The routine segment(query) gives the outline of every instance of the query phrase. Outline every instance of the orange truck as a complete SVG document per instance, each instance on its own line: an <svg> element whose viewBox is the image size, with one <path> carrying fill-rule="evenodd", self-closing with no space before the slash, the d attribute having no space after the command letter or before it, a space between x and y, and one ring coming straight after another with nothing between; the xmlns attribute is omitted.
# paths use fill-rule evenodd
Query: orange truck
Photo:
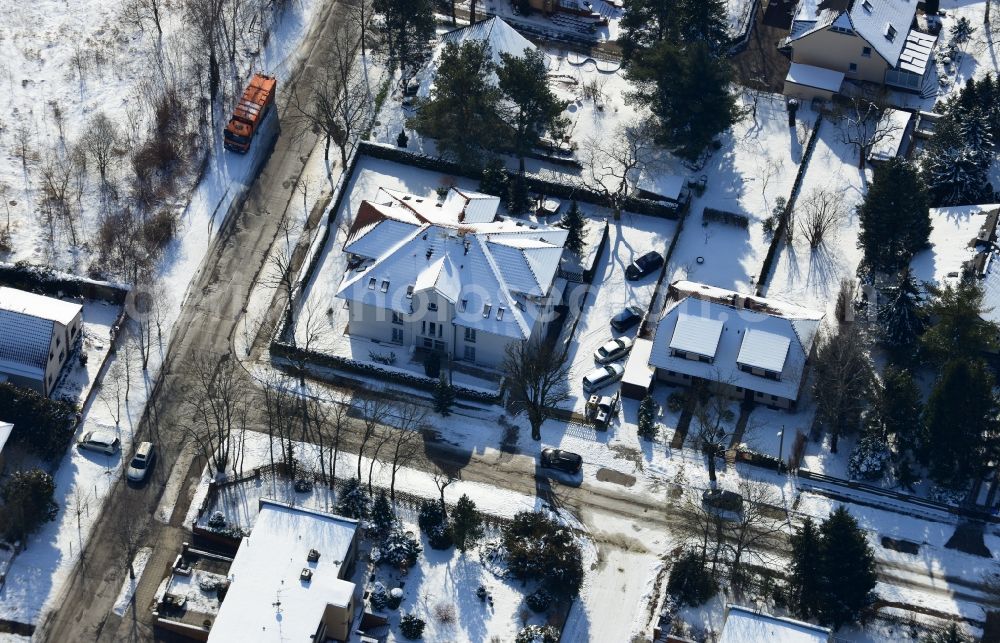
<svg viewBox="0 0 1000 643"><path fill-rule="evenodd" d="M273 105L276 91L276 80L274 76L258 73L254 75L236 106L224 132L224 145L227 150L242 153L247 152L255 134L265 119Z"/></svg>

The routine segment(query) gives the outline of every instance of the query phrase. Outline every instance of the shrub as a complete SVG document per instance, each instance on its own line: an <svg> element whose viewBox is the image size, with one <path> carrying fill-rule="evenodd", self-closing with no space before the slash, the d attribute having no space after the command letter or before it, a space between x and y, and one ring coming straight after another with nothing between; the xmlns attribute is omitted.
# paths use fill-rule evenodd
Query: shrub
<svg viewBox="0 0 1000 643"><path fill-rule="evenodd" d="M0 496L5 504L1 518L5 535L11 539L20 540L37 530L41 525L54 519L59 508L54 501L55 486L51 475L40 469L31 470L18 471L9 477L0 489Z"/></svg>
<svg viewBox="0 0 1000 643"><path fill-rule="evenodd" d="M548 591L557 596L571 597L577 595L583 579L582 553L570 530L544 514L537 512L521 512L516 514L511 524L504 530L503 544L507 552L507 566L511 575L522 580L538 579Z"/></svg>
<svg viewBox="0 0 1000 643"><path fill-rule="evenodd" d="M373 587L370 597L370 602L373 608L377 610L383 610L389 605L390 597L389 593L385 586L380 582L376 582Z"/></svg>
<svg viewBox="0 0 1000 643"><path fill-rule="evenodd" d="M73 421L76 411L73 405L65 401L48 398L35 391L4 382L0 384L0 418L15 425L10 439L47 461L51 461L62 454L73 436L75 428Z"/></svg>
<svg viewBox="0 0 1000 643"><path fill-rule="evenodd" d="M456 619L457 615L455 606L452 604L441 602L436 605L434 609L434 615L438 622L446 624L453 623Z"/></svg>
<svg viewBox="0 0 1000 643"><path fill-rule="evenodd" d="M404 637L412 640L420 638L425 628L425 621L413 614L406 614L401 618L400 625L400 630Z"/></svg>
<svg viewBox="0 0 1000 643"><path fill-rule="evenodd" d="M148 248L158 250L162 250L174 237L176 233L176 217L173 212L167 209L162 209L144 222L142 233Z"/></svg>
<svg viewBox="0 0 1000 643"><path fill-rule="evenodd" d="M668 410L673 413L680 412L684 407L686 400L686 394L682 391L673 391L668 395L667 404Z"/></svg>
<svg viewBox="0 0 1000 643"><path fill-rule="evenodd" d="M422 548L413 536L405 532L397 526L387 535L380 551L380 562L396 567L406 566L411 568L415 563Z"/></svg>
<svg viewBox="0 0 1000 643"><path fill-rule="evenodd" d="M454 545L454 541L451 526L448 522L432 527L427 533L428 539L428 543L432 549L439 550L445 550L449 549Z"/></svg>
<svg viewBox="0 0 1000 643"><path fill-rule="evenodd" d="M532 611L537 612L543 612L547 610L553 601L553 598L551 594L543 588L540 588L535 591L526 597L525 602Z"/></svg>
<svg viewBox="0 0 1000 643"><path fill-rule="evenodd" d="M387 498L384 490L381 489L373 504L371 512L371 523L373 528L380 536L387 534L396 523L396 515Z"/></svg>
<svg viewBox="0 0 1000 643"><path fill-rule="evenodd" d="M436 351L431 351L426 354L423 363L426 377L437 379L440 375L441 357Z"/></svg>
<svg viewBox="0 0 1000 643"><path fill-rule="evenodd" d="M713 596L717 589L714 581L696 551L690 550L683 554L670 571L667 590L679 603L695 606L703 604Z"/></svg>
<svg viewBox="0 0 1000 643"><path fill-rule="evenodd" d="M424 500L421 505L418 517L418 524L420 528L424 533L428 533L431 528L441 525L444 521L444 516L439 502L430 500Z"/></svg>
<svg viewBox="0 0 1000 643"><path fill-rule="evenodd" d="M515 639L515 643L559 643L560 631L552 625L527 625L519 631Z"/></svg>

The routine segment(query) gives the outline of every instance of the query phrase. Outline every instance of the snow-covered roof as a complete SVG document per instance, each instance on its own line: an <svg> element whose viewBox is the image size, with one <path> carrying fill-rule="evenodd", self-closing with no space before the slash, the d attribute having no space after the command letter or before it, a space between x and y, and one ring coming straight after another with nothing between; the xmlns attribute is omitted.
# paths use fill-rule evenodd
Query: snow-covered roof
<svg viewBox="0 0 1000 643"><path fill-rule="evenodd" d="M452 42L460 46L465 42L470 41L486 42L489 46L494 64L501 65L501 53L520 57L524 55L525 49L536 50L535 45L528 40L502 19L498 17L492 17L469 26L460 28L447 32L440 37L442 45Z"/></svg>
<svg viewBox="0 0 1000 643"><path fill-rule="evenodd" d="M872 145L869 155L869 159L875 161L887 161L895 157L899 154L903 141L906 128L912 115L910 112L892 109L886 109L880 120L879 131L888 133Z"/></svg>
<svg viewBox="0 0 1000 643"><path fill-rule="evenodd" d="M0 310L10 311L46 320L54 321L68 327L75 317L82 312L82 305L78 303L66 302L59 299L36 294L8 287L0 287Z"/></svg>
<svg viewBox="0 0 1000 643"><path fill-rule="evenodd" d="M844 79L845 73L824 68L792 62L785 80L795 84L838 93Z"/></svg>
<svg viewBox="0 0 1000 643"><path fill-rule="evenodd" d="M742 643L755 642L782 643L829 643L832 638L831 630L792 619L776 617L734 605L729 605L725 622L718 643Z"/></svg>
<svg viewBox="0 0 1000 643"><path fill-rule="evenodd" d="M702 316L679 313L668 345L672 349L700 355L711 358L715 357L723 327L723 321Z"/></svg>
<svg viewBox="0 0 1000 643"><path fill-rule="evenodd" d="M1 454L13 430L14 426L12 423L4 422L0 422L0 452Z"/></svg>
<svg viewBox="0 0 1000 643"><path fill-rule="evenodd" d="M651 340L640 338L636 338L625 365L625 370L622 379L623 385L629 384L643 388L648 388L652 380L653 370L649 365L649 361L653 344Z"/></svg>
<svg viewBox="0 0 1000 643"><path fill-rule="evenodd" d="M676 202L680 202L686 178L682 176L665 174L654 172L648 172L644 170L640 175L635 185L640 189L660 196Z"/></svg>
<svg viewBox="0 0 1000 643"><path fill-rule="evenodd" d="M251 533L240 545L229 571L231 584L207 639L211 642L311 640L320 623L327 605L346 606L354 595L355 585L339 577L341 567L351 548L358 526L358 521L262 499L260 511ZM312 570L311 581L299 580L303 568ZM318 561L310 562L306 559L313 548L320 553Z"/></svg>
<svg viewBox="0 0 1000 643"><path fill-rule="evenodd" d="M892 66L896 66L906 45L917 6L917 0L799 0L788 41L794 41L814 32L830 27L852 31L869 43L876 52Z"/></svg>
<svg viewBox="0 0 1000 643"><path fill-rule="evenodd" d="M437 201L380 189L379 196L387 196L394 204L371 208L362 202L344 250L367 259L357 269L348 273L338 289L337 297L406 314L413 314L413 295L422 292L436 292L455 305L454 324L504 336L524 339L530 337L537 312L528 298L540 298L548 294L556 277L568 233L565 229L531 224L523 221L496 217L495 197L454 189L439 207ZM384 225L388 221L396 221L395 225ZM412 215L419 222L411 224ZM474 206L470 220L470 204ZM401 212L402 220L394 219Z"/></svg>
<svg viewBox="0 0 1000 643"><path fill-rule="evenodd" d="M805 364L822 317L822 313L785 305L761 298L749 298L730 291L713 288L713 298L704 298L685 293L667 306L657 326L649 362L654 367L708 380L714 380L790 400L796 400ZM674 355L675 349L715 358L711 362L689 359L682 355ZM761 368L780 375L778 379L751 374L749 368ZM738 306L727 303L733 295L737 295ZM777 311L783 308L795 316L786 316ZM672 292L676 293L677 284L672 284Z"/></svg>

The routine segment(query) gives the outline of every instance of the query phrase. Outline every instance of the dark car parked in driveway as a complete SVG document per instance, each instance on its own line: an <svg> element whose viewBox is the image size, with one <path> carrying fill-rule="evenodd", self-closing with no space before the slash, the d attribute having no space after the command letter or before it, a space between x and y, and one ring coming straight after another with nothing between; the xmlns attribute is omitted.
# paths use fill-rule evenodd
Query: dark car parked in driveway
<svg viewBox="0 0 1000 643"><path fill-rule="evenodd" d="M560 470L574 475L580 471L582 464L582 458L580 455L560 449L546 448L541 452L541 462L542 466Z"/></svg>
<svg viewBox="0 0 1000 643"><path fill-rule="evenodd" d="M632 281L640 279L650 274L661 267L664 261L663 257L655 251L651 251L637 258L626 270L626 279Z"/></svg>
<svg viewBox="0 0 1000 643"><path fill-rule="evenodd" d="M624 332L638 324L641 320L643 312L639 307L633 305L628 307L624 310L616 315L610 320L610 324L615 331Z"/></svg>

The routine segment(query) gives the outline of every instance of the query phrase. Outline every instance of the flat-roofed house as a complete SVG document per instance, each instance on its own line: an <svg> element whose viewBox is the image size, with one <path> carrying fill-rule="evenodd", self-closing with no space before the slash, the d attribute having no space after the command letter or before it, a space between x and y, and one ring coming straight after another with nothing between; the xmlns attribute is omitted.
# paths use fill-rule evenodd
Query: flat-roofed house
<svg viewBox="0 0 1000 643"><path fill-rule="evenodd" d="M36 390L46 396L50 395L59 380L59 375L82 332L82 305L7 287L0 287L0 377L15 384Z"/></svg>

